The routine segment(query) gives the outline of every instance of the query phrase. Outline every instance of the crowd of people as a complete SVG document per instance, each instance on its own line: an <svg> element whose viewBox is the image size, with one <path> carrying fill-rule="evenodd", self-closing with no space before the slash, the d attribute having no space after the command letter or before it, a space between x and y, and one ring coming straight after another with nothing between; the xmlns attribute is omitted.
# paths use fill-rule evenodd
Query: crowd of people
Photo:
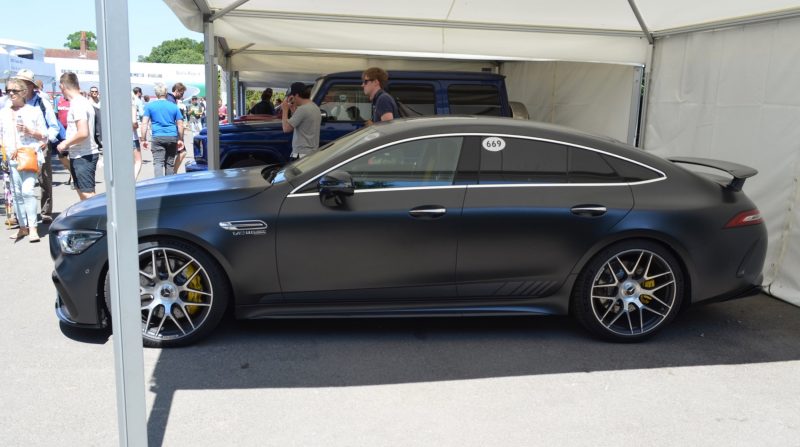
<svg viewBox="0 0 800 447"><path fill-rule="evenodd" d="M29 242L39 242L37 223L49 224L53 219L53 176L52 155L56 155L69 176L68 185L77 192L79 201L96 195L96 172L103 146L101 136L100 89L95 85L87 91L81 90L77 74L65 73L58 79L60 92L54 100L43 90L41 80L35 80L32 70L22 69L5 81L5 95L0 92L0 171L2 177L6 228L18 230L9 238L18 240L28 237ZM169 93L163 83L155 86L156 98L151 99L138 87L133 88L131 98L133 141L134 175L138 178L142 165L141 149L152 150L153 156L154 177L176 174L186 154L183 141L184 123L190 123L192 132L199 132L205 123L205 101L194 96L188 108L182 101L186 88L182 83L175 83ZM37 183L40 189L40 198L36 193Z"/></svg>
<svg viewBox="0 0 800 447"><path fill-rule="evenodd" d="M59 80L60 93L53 102L29 69L23 69L6 81L5 95L0 97L0 169L3 178L6 227L19 230L10 238L17 241L27 236L30 242L38 242L37 222L50 223L53 218L53 171L51 155L56 154L70 176L68 182L76 191L80 201L96 195L96 171L102 148L100 110L100 90L93 85L87 93L81 90L77 74L69 72L62 74ZM154 177L176 174L185 158L184 130L198 133L206 124L206 106L204 98L192 97L188 107L183 100L187 87L178 81L168 91L164 84L155 84L155 99L144 95L139 87L132 88L131 99L132 147L134 162L134 176L138 178L142 165L142 149L151 151ZM322 118L319 107L311 99L311 85L296 81L290 87L283 100L272 101L273 89L263 90L260 101L250 109L250 113L280 116L283 132L293 134L291 159L298 159L318 151ZM364 124L391 120L399 116L397 104L392 96L385 93L388 75L382 68L372 67L362 73L362 90L372 103L372 117ZM227 119L228 109L220 102L217 115L221 121ZM37 182L42 193L37 201L35 190Z"/></svg>

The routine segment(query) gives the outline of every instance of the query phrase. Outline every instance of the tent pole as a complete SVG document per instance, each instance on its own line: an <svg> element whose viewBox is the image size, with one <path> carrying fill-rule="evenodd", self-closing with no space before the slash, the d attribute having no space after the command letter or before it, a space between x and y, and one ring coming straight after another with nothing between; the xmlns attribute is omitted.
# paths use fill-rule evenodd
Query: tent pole
<svg viewBox="0 0 800 447"><path fill-rule="evenodd" d="M216 170L220 168L219 140L219 123L217 115L218 105L216 57L216 41L214 35L212 23L205 17L203 27L204 31L205 69L206 105L207 147L207 161L209 170Z"/></svg>
<svg viewBox="0 0 800 447"><path fill-rule="evenodd" d="M128 150L106 150L104 172L107 185L107 236L109 263L111 313L115 367L119 442L120 446L146 446L148 441L147 431L143 355L139 301L138 254L138 239L133 160ZM129 29L127 14L119 14L118 11L128 11L127 0L95 0L100 84L104 93L101 97L102 137L107 147L131 148L131 103Z"/></svg>
<svg viewBox="0 0 800 447"><path fill-rule="evenodd" d="M655 42L648 47L647 62L644 68L644 90L641 109L641 117L639 125L639 141L637 147L645 149L647 117L649 106L650 87L652 82L654 60L655 46Z"/></svg>

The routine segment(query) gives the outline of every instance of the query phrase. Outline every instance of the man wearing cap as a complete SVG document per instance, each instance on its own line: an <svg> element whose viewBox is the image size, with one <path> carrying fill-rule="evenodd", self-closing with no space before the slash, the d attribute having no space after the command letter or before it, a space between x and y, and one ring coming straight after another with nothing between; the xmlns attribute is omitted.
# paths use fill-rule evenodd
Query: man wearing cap
<svg viewBox="0 0 800 447"><path fill-rule="evenodd" d="M282 121L282 126L284 133L293 132L291 158L296 159L312 154L318 149L321 123L321 113L319 107L310 99L311 87L301 82L294 82L291 86L281 109ZM293 112L290 119L289 111Z"/></svg>
<svg viewBox="0 0 800 447"><path fill-rule="evenodd" d="M34 78L34 73L28 69L20 69L15 78L24 82L27 87L26 103L41 110L47 126L47 137L48 141L43 147L44 162L38 174L38 180L41 190L41 199L40 201L42 222L47 223L52 222L52 166L50 154L58 142L58 136L59 132L58 123L51 103L48 98L43 98L38 91L39 89Z"/></svg>

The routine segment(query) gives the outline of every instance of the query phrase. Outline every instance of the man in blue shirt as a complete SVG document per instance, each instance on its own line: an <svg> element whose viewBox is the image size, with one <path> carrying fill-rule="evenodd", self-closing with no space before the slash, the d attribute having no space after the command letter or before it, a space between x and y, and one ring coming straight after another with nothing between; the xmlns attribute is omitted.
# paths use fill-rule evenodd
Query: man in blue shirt
<svg viewBox="0 0 800 447"><path fill-rule="evenodd" d="M365 95L369 97L372 102L372 119L367 121L366 125L370 125L375 122L384 121L389 121L399 116L398 107L393 97L384 91L388 82L388 75L386 71L377 67L370 67L362 75L362 87Z"/></svg>
<svg viewBox="0 0 800 447"><path fill-rule="evenodd" d="M152 125L152 148L154 171L155 177L174 174L176 155L178 151L184 149L183 136L184 127L181 112L175 104L166 100L167 94L166 86L159 83L154 88L157 98L156 100L151 100L145 107L142 122L142 133L141 146L146 150L150 149L150 144L144 139Z"/></svg>

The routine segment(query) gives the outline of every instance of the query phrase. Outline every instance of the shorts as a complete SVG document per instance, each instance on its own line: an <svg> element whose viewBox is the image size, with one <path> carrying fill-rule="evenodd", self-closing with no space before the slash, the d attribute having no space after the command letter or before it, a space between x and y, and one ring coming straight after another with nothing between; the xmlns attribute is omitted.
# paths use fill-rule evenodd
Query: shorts
<svg viewBox="0 0 800 447"><path fill-rule="evenodd" d="M74 183L76 190L86 193L95 193L95 177L99 154L92 154L71 159L70 162L70 171L74 180Z"/></svg>
<svg viewBox="0 0 800 447"><path fill-rule="evenodd" d="M136 140L132 140L133 142L133 149L136 150L140 150L140 142L137 138Z"/></svg>

